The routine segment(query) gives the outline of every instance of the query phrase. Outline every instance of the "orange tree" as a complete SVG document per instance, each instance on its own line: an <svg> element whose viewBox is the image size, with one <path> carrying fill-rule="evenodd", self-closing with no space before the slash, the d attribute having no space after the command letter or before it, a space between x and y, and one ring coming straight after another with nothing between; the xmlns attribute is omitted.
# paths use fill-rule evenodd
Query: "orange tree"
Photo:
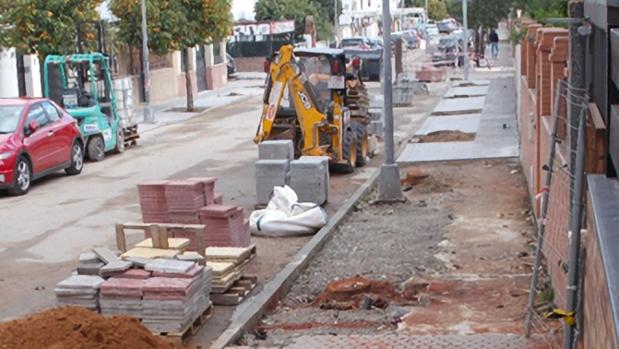
<svg viewBox="0 0 619 349"><path fill-rule="evenodd" d="M22 54L37 54L42 64L48 54L67 54L75 51L76 23L98 20L99 15L96 9L101 4L102 0L0 0L0 46L7 47L13 47ZM91 32L86 34L86 39L95 42L95 35Z"/></svg>
<svg viewBox="0 0 619 349"><path fill-rule="evenodd" d="M188 52L190 48L210 43L214 40L223 38L229 34L232 19L230 14L231 0L146 0L147 9L148 42L150 51L160 55L166 54L174 50L182 49L187 91L187 111L193 111L194 107L193 98L193 90L189 72L189 57ZM118 36L122 41L132 47L140 48L142 44L141 25L141 13L140 0L112 0L111 5L112 12L120 19Z"/></svg>
<svg viewBox="0 0 619 349"><path fill-rule="evenodd" d="M186 72L185 76L187 96L187 111L193 111L194 106L192 82L188 73L189 61L189 49L201 45L209 44L217 40L221 40L229 35L232 23L231 6L231 0L180 0L180 2L185 20L184 25L179 28L180 30L177 43L184 50L183 59Z"/></svg>

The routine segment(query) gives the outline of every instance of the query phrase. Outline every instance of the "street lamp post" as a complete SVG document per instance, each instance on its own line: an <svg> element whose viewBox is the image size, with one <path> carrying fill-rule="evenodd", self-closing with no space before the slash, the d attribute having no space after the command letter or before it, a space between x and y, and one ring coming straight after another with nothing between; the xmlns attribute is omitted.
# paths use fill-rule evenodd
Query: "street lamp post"
<svg viewBox="0 0 619 349"><path fill-rule="evenodd" d="M469 79L469 68L468 45L468 30L467 7L467 0L462 0L463 25L464 29L463 30L463 56L464 78L465 81Z"/></svg>
<svg viewBox="0 0 619 349"><path fill-rule="evenodd" d="M146 0L141 0L141 13L142 19L141 23L142 39L142 57L143 79L144 101L144 122L151 123L155 123L155 118L150 105L150 83L149 60L148 38L147 27Z"/></svg>
<svg viewBox="0 0 619 349"><path fill-rule="evenodd" d="M383 54L383 75L384 81L383 85L384 99L384 130L385 160L380 169L379 180L379 201L398 201L402 199L402 193L400 183L399 168L395 162L394 143L393 109L392 88L391 40L391 23L390 0L383 0L383 39L384 43Z"/></svg>

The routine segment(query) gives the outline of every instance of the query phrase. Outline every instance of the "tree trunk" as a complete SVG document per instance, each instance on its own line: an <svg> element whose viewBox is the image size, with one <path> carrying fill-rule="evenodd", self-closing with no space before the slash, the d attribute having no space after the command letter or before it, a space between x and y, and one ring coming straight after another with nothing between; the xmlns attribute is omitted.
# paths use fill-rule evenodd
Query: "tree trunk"
<svg viewBox="0 0 619 349"><path fill-rule="evenodd" d="M183 48L183 61L185 68L186 93L187 99L187 107L185 111L190 112L194 111L194 100L192 84L190 75L189 62L189 48Z"/></svg>

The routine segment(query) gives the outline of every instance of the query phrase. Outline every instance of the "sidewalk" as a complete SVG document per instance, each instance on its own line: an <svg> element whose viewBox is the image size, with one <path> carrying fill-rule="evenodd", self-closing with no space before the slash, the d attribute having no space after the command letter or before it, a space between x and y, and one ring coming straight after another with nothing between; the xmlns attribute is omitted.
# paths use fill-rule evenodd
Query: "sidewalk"
<svg viewBox="0 0 619 349"><path fill-rule="evenodd" d="M134 108L134 114L138 121L140 135L146 133L160 127L185 121L213 109L235 104L249 97L261 95L264 91L263 83L266 76L264 73L245 73L241 72L235 74L234 78L229 80L226 85L218 89L204 91L194 94L194 105L197 111L195 112L186 112L182 110L186 107L186 98L185 96L151 104L155 118L155 122L151 123L145 122L143 118L144 108L143 104Z"/></svg>

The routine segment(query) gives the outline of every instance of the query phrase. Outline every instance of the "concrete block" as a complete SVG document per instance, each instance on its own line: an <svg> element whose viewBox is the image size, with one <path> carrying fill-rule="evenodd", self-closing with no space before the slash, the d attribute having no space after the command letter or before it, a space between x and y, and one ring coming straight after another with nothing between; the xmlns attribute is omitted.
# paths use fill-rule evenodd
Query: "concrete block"
<svg viewBox="0 0 619 349"><path fill-rule="evenodd" d="M328 157L304 156L292 162L291 161L290 180L290 187L296 192L300 202L311 202L321 205L327 202L328 198L329 182Z"/></svg>
<svg viewBox="0 0 619 349"><path fill-rule="evenodd" d="M367 132L368 130L368 134L373 135L382 136L383 134L383 121L381 120L372 120L368 125Z"/></svg>
<svg viewBox="0 0 619 349"><path fill-rule="evenodd" d="M294 157L294 148L293 144L291 140L275 140L271 141L266 141L259 144L259 160L286 160L292 161Z"/></svg>
<svg viewBox="0 0 619 349"><path fill-rule="evenodd" d="M288 175L290 164L290 160L287 159L283 160L260 160L255 163L256 187L256 196L258 204L267 204L275 186L282 186L288 184Z"/></svg>

